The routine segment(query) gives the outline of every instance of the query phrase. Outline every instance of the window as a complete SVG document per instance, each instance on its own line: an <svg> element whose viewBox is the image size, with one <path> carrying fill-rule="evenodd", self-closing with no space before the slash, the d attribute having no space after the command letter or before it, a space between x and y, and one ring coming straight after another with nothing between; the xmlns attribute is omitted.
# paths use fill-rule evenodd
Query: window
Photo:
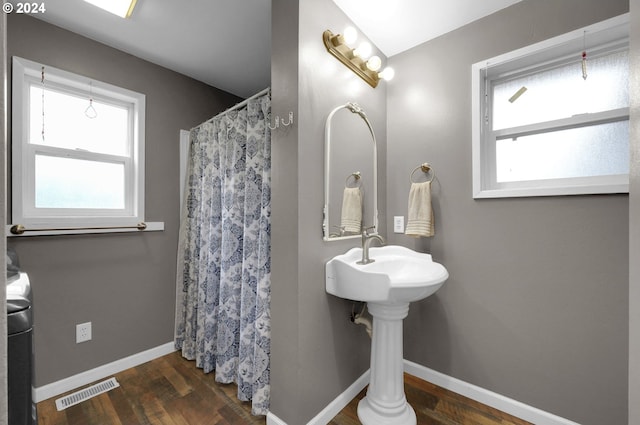
<svg viewBox="0 0 640 425"><path fill-rule="evenodd" d="M12 152L12 223L37 228L100 226L134 226L144 220L144 130L145 98L142 94L20 58L13 57Z"/></svg>
<svg viewBox="0 0 640 425"><path fill-rule="evenodd" d="M628 14L525 48L474 64L472 68L473 106L473 190L475 198L560 195L628 192L629 154L629 101ZM583 74L582 51L586 51L586 63Z"/></svg>

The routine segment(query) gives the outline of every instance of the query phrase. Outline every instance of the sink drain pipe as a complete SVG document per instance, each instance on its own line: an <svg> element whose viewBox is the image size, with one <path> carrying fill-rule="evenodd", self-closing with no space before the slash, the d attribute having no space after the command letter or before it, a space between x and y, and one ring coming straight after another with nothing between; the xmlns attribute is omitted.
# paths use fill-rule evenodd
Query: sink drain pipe
<svg viewBox="0 0 640 425"><path fill-rule="evenodd" d="M366 303L363 303L363 306L360 312L356 314L354 311L355 309L355 302L352 307L351 321L356 324L364 326L367 333L370 338L372 337L372 322L370 318L366 317L365 318Z"/></svg>

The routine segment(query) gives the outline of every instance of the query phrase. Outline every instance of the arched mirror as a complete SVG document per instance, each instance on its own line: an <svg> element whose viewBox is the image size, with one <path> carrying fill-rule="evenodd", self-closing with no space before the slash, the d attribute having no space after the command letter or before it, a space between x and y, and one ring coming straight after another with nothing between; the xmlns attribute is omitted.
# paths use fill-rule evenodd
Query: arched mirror
<svg viewBox="0 0 640 425"><path fill-rule="evenodd" d="M323 215L323 240L330 241L359 237L363 229L372 228L376 232L378 227L377 190L377 152L375 135L371 124L362 108L356 103L350 102L332 109L327 118L325 128L325 197Z"/></svg>

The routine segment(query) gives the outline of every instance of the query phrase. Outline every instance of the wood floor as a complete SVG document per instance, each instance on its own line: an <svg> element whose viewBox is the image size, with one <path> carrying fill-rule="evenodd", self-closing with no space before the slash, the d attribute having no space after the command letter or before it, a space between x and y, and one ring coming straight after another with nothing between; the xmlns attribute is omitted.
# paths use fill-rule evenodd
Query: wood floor
<svg viewBox="0 0 640 425"><path fill-rule="evenodd" d="M265 417L250 415L250 404L238 401L236 397L236 386L232 384L225 385L215 382L213 374L205 374L190 361L185 360L176 352L115 375L120 387L59 412L55 408L55 400L63 395L38 403L38 425L237 425L266 424ZM405 375L405 390L408 402L415 408L419 425L532 425L523 421L409 375ZM364 389L350 404L331 421L328 425L359 425L356 412L358 401L366 394Z"/></svg>
<svg viewBox="0 0 640 425"><path fill-rule="evenodd" d="M215 382L214 374L204 374L201 369L197 369L194 362L183 359L179 353L175 352L115 375L120 387L58 412L55 405L55 400L63 395L38 403L38 425L225 425L266 424L264 416L255 417L250 414L251 407L249 403L240 402L236 397L237 387L232 384L222 384Z"/></svg>

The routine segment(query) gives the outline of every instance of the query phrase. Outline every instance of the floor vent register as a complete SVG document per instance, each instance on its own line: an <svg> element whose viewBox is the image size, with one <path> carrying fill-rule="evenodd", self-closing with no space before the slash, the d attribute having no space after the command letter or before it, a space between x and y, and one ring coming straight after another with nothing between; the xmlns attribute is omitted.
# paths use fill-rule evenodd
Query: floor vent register
<svg viewBox="0 0 640 425"><path fill-rule="evenodd" d="M109 391L120 386L114 377L104 381L96 384L56 400L56 406L58 411L61 411L69 407L85 401L98 395Z"/></svg>

